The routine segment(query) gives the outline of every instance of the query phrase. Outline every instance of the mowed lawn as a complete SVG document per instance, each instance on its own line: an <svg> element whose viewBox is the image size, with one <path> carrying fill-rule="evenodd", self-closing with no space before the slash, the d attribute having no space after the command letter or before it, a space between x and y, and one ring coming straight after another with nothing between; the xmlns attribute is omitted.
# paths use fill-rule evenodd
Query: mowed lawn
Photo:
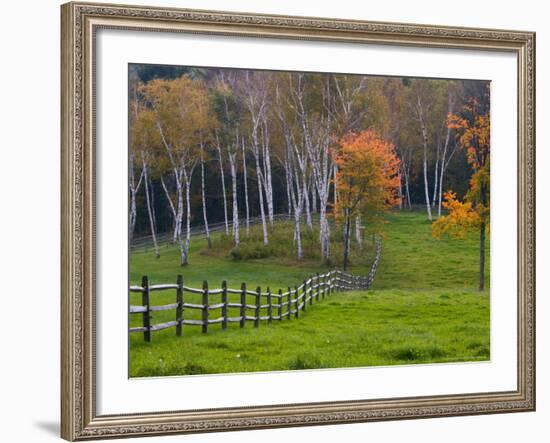
<svg viewBox="0 0 550 443"><path fill-rule="evenodd" d="M264 320L257 329L249 321L243 329L232 323L224 332L219 324L211 325L208 334L201 334L199 326L183 326L183 337L176 337L174 328L153 332L152 343L144 343L142 334L136 333L130 335L130 373L132 377L349 367L446 362L481 361L490 359L489 306L489 291L478 292L478 236L474 234L465 239L433 239L424 212L395 212L387 216L382 259L373 287L369 292L356 291L335 293L310 307L296 319L275 321L270 326ZM203 279L207 279L211 287L219 287L223 279L227 280L229 287L237 288L245 281L250 289L270 287L273 292L298 284L314 272L326 272L328 268L318 267L313 260L303 263L275 257L265 259L234 261L225 254L205 256L206 241L197 238L191 245L190 264L183 268L178 265L178 250L173 247L162 247L160 259L155 259L151 251L138 251L131 254L131 284L139 284L142 274L148 274L152 284L174 282L177 274L183 274L185 286L201 287ZM152 292L151 304L175 303L175 291ZM174 320L175 311L154 312L153 323ZM369 273L367 266L356 266L350 271L363 274ZM200 303L200 295L186 294L186 301ZM186 318L199 318L199 311L185 310ZM140 326L140 314L131 315L131 325ZM132 294L131 304L140 304L140 294ZM489 254L487 254L486 288L489 286ZM372 254L372 248L367 246L365 254Z"/></svg>

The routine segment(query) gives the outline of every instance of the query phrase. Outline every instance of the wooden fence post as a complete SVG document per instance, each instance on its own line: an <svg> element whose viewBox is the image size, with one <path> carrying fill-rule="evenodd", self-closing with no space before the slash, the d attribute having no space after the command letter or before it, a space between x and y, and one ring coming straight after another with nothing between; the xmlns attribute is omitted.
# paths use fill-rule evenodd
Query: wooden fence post
<svg viewBox="0 0 550 443"><path fill-rule="evenodd" d="M267 298L268 310L267 314L268 318L268 324L271 324L272 322L273 313L272 311L273 309L272 296L269 285L267 288Z"/></svg>
<svg viewBox="0 0 550 443"><path fill-rule="evenodd" d="M295 318L299 318L299 300L298 296L299 292L298 290L298 286L295 286L295 294L294 292L295 297L294 302L295 300Z"/></svg>
<svg viewBox="0 0 550 443"><path fill-rule="evenodd" d="M292 297L291 299L292 293L291 289L292 288L288 287L287 302L288 311L287 313L287 317L290 321L291 317L292 303Z"/></svg>
<svg viewBox="0 0 550 443"><path fill-rule="evenodd" d="M227 295L227 282L225 279L222 283L222 292L221 301L223 305L221 310L222 320L222 329L227 329L228 316L227 311L228 296Z"/></svg>
<svg viewBox="0 0 550 443"><path fill-rule="evenodd" d="M183 279L182 275L177 275L177 298L176 319L177 323L176 328L176 335L181 337L182 333L183 309Z"/></svg>
<svg viewBox="0 0 550 443"><path fill-rule="evenodd" d="M240 302L241 306L240 307L240 315L241 317L240 322L240 326L242 329L245 325L246 317L246 283L242 283L241 287Z"/></svg>
<svg viewBox="0 0 550 443"><path fill-rule="evenodd" d="M307 280L304 280L303 285L303 301L302 310L305 311L306 311L307 299Z"/></svg>
<svg viewBox="0 0 550 443"><path fill-rule="evenodd" d="M317 272L316 276L317 288L315 296L317 302L318 300L319 302L319 297L321 289L321 287L320 276L318 272Z"/></svg>
<svg viewBox="0 0 550 443"><path fill-rule="evenodd" d="M256 292L255 299L255 314L254 327L258 327L259 326L260 316L261 296L261 289L258 285Z"/></svg>
<svg viewBox="0 0 550 443"><path fill-rule="evenodd" d="M282 319L282 302L283 304L282 295L282 291L283 290L279 289L278 294L279 295L278 300L278 310L277 314L278 316L278 320L281 321Z"/></svg>
<svg viewBox="0 0 550 443"><path fill-rule="evenodd" d="M325 295L327 288L327 274L323 274L322 281L323 279L322 292L322 299L326 298L325 297Z"/></svg>
<svg viewBox="0 0 550 443"><path fill-rule="evenodd" d="M142 276L142 285L143 289L142 296L142 305L147 309L143 313L144 340L144 341L149 342L151 341L151 327L150 304L150 292L148 278L147 276Z"/></svg>
<svg viewBox="0 0 550 443"><path fill-rule="evenodd" d="M207 333L208 331L209 308L209 296L208 283L205 279L203 282L203 289L202 302L203 306L202 309L202 333Z"/></svg>
<svg viewBox="0 0 550 443"><path fill-rule="evenodd" d="M327 292L327 296L330 296L332 292L332 272L331 270L328 274L328 283Z"/></svg>

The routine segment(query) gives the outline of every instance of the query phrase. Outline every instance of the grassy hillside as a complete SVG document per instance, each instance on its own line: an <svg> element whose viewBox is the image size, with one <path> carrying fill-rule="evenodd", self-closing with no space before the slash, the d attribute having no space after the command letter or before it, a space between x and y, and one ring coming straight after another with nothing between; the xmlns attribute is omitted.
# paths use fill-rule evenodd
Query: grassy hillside
<svg viewBox="0 0 550 443"><path fill-rule="evenodd" d="M176 337L174 329L154 332L152 343L145 343L141 334L132 334L130 338L130 376L145 376L261 371L461 361L476 361L489 359L489 293L477 291L478 253L477 236L459 240L432 238L430 226L423 213L390 213L385 229L382 260L372 291L337 293L313 306L298 319L275 321L270 326L263 322L256 330L249 321L243 330L233 323L223 332L218 325L212 325L208 334L200 334L200 328L185 326L183 337ZM173 247L163 248L160 259L155 259L150 251L136 251L131 256L131 282L138 284L142 274L147 274L153 283L174 282L177 274L182 274L186 285L199 287L206 278L212 287L218 287L222 280L227 279L230 287L238 288L243 281L253 288L270 286L272 291L299 283L313 273L326 271L328 267L320 267L314 253L315 236L311 236L311 250L306 260L298 262L289 254L288 235L281 237L268 258L235 260L228 241L218 234L214 241L215 251L207 251L204 239L192 240L190 265L183 268L178 265L178 250ZM367 274L373 248L367 243L363 256L354 256L351 272ZM152 304L174 303L175 295L171 291L152 294ZM154 313L153 323L172 320L175 315L173 311ZM139 304L139 294L131 297L131 304ZM133 315L132 325L139 325L139 315ZM283 233L289 227L277 226L275 232ZM198 319L198 312L185 311L188 319L192 313Z"/></svg>

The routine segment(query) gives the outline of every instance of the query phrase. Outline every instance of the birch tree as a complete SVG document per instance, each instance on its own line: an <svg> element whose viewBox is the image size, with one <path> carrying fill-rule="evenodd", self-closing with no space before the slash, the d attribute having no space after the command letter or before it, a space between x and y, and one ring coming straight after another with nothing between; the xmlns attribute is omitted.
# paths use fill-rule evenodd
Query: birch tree
<svg viewBox="0 0 550 443"><path fill-rule="evenodd" d="M156 235L156 225L154 213L153 205L151 197L150 185L151 181L149 174L149 162L148 158L149 156L147 152L143 150L142 155L142 168L144 175L145 190L146 202L147 209L151 232L155 254L156 258L160 258L160 252Z"/></svg>
<svg viewBox="0 0 550 443"><path fill-rule="evenodd" d="M186 75L173 80L156 79L151 81L143 87L143 92L153 110L158 131L167 163L167 168L171 171L175 187L176 203L172 202L168 191L166 195L175 211L175 232L180 250L180 264L183 266L188 264L190 233L191 210L190 193L193 173L200 157L199 143L200 139L200 134L197 130L204 120L203 113L207 111L206 91L203 83L199 80L193 80ZM186 220L185 229L185 237L182 232L184 216ZM167 191L166 184L162 186Z"/></svg>
<svg viewBox="0 0 550 443"><path fill-rule="evenodd" d="M247 168L246 157L245 140L243 136L241 139L242 152L243 170L243 183L245 199L245 212L246 234L247 239L250 233L250 215L249 202L248 189Z"/></svg>
<svg viewBox="0 0 550 443"><path fill-rule="evenodd" d="M136 138L136 129L135 129L139 116L140 105L137 92L138 86L138 81L133 75L130 80L130 87L132 94L130 100L130 110L129 114L131 131L130 132L129 171L129 193L130 199L129 222L129 244L131 245L137 219L137 211L136 196L142 183L143 175L143 171L142 169L136 181L136 158L141 145Z"/></svg>
<svg viewBox="0 0 550 443"><path fill-rule="evenodd" d="M421 141L422 151L422 158L421 156L424 197L428 220L432 221L432 201L430 197L430 185L428 176L429 172L429 164L432 152L436 150L429 147L437 147L437 130L435 129L438 125L438 100L441 96L441 88L442 82L436 80L416 79L410 81L411 89L410 87L409 105L413 116L416 121ZM436 151L436 158L434 169L437 170L439 161L438 153Z"/></svg>
<svg viewBox="0 0 550 443"><path fill-rule="evenodd" d="M265 113L267 112L268 94L267 86L261 74L255 72L245 71L242 83L242 94L248 114L250 125L250 149L254 157L258 191L259 208L262 225L263 239L263 244L268 246L269 242L265 210L264 197L265 180L261 165L262 161L261 156L264 149L265 140L262 140L262 125L265 120Z"/></svg>
<svg viewBox="0 0 550 443"><path fill-rule="evenodd" d="M442 191L444 174L455 151L450 149L451 135L451 129L446 124L447 115L452 111L455 101L455 82L438 80L417 80L410 81L411 87L410 103L413 117L418 127L417 132L420 136L422 149L422 175L426 208L429 220L433 219L432 208L437 207L437 216L441 216L441 207ZM433 179L430 198L430 185L428 176L430 167L430 161L433 161Z"/></svg>
<svg viewBox="0 0 550 443"><path fill-rule="evenodd" d="M207 207L205 187L205 145L211 142L212 136L212 131L217 127L217 121L209 110L209 103L201 97L197 102L198 110L197 118L199 137L201 184L201 196L203 219L205 235L207 240L208 248L212 248L207 212ZM206 106L206 110L202 108Z"/></svg>
<svg viewBox="0 0 550 443"><path fill-rule="evenodd" d="M150 189L151 178L150 177L150 168L155 151L157 150L160 142L155 127L155 123L154 114L149 110L140 107L131 131L132 149L130 164L133 170L134 164L134 156L139 157L141 168L141 175L137 185L134 185L133 172L130 179L131 195L130 223L135 225L135 198L139 185L143 180L148 218L155 256L159 259L160 253L156 233L156 224L152 205Z"/></svg>
<svg viewBox="0 0 550 443"><path fill-rule="evenodd" d="M262 180L263 178L263 188L265 191L269 222L271 231L273 231L274 215L273 193L272 180L271 151L269 131L268 118L267 112L264 112L261 118L261 137L262 147L263 169Z"/></svg>
<svg viewBox="0 0 550 443"><path fill-rule="evenodd" d="M294 223L294 232L293 236L296 247L296 255L299 260L303 258L301 231L301 220L305 205L305 200L308 190L307 182L308 178L309 159L307 150L304 144L301 129L301 124L296 112L295 103L289 99L289 89L292 85L290 74L286 77L279 76L275 89L274 113L279 123L281 148L276 157L284 168L289 208L289 215L293 215ZM311 217L308 222L311 223Z"/></svg>
<svg viewBox="0 0 550 443"><path fill-rule="evenodd" d="M424 194L428 220L432 221L432 214L429 193L428 170L428 130L426 121L425 108L426 104L424 99L419 92L416 92L414 99L415 100L414 107L414 112L419 123L422 137L423 154L422 159L422 165L424 185Z"/></svg>
<svg viewBox="0 0 550 443"><path fill-rule="evenodd" d="M406 103L406 91L402 79L388 79L384 86L384 94L386 98L388 119L388 137L396 147L396 151L400 159L399 166L399 186L400 208L406 207L411 208L410 178L413 161L413 146L416 142L416 127L412 128L410 124L410 110Z"/></svg>
<svg viewBox="0 0 550 443"><path fill-rule="evenodd" d="M288 145L288 162L291 169L292 169L290 187L290 194L293 208L294 218L294 240L296 244L296 254L298 261L303 258L301 231L301 215L304 202L304 197L303 186L299 179L298 171L296 169L296 159L295 152Z"/></svg>
<svg viewBox="0 0 550 443"><path fill-rule="evenodd" d="M297 259L301 260L303 257L301 231L301 221L305 198L304 184L303 179L304 175L301 171L305 169L307 162L307 154L296 145L295 140L288 125L281 121L283 127L285 144L286 148L283 163L287 169L285 174L288 178L288 192L294 220L294 234L293 236L296 247L296 253Z"/></svg>
<svg viewBox="0 0 550 443"><path fill-rule="evenodd" d="M217 116L218 124L218 128L216 131L216 137L217 149L219 153L225 152L229 163L231 177L232 203L232 233L234 246L238 248L240 244L240 238L237 183L238 159L238 154L241 149L240 127L242 124L244 109L240 98L237 93L237 86L238 74L235 70L226 75L222 70L216 79L216 86L213 92L213 109Z"/></svg>
<svg viewBox="0 0 550 443"><path fill-rule="evenodd" d="M203 218L205 234L207 240L208 248L211 249L212 247L212 243L210 235L207 213L206 199L205 192L205 174L204 145L201 140L200 147L200 157L201 179L201 198L202 202Z"/></svg>
<svg viewBox="0 0 550 443"><path fill-rule="evenodd" d="M143 178L144 173L143 168L136 182L135 161L135 155L132 151L129 156L129 184L130 202L129 225L129 243L132 243L133 236L137 219L137 213L136 196L139 191Z"/></svg>
<svg viewBox="0 0 550 443"><path fill-rule="evenodd" d="M227 206L227 198L225 181L224 166L224 161L220 142L218 133L216 131L216 148L218 155L218 160L221 180L222 190L223 203L224 213L224 218L225 234L229 235L228 213Z"/></svg>
<svg viewBox="0 0 550 443"><path fill-rule="evenodd" d="M446 124L445 127L445 136L441 158L441 163L439 173L438 203L438 217L441 217L442 200L443 186L444 174L457 149L457 144L455 140L452 149L450 149L452 127ZM448 91L447 115L451 115L453 114L456 97L453 90Z"/></svg>
<svg viewBox="0 0 550 443"><path fill-rule="evenodd" d="M327 109L330 104L330 86L328 82L328 77L306 78L305 74L295 74L295 78L289 77L291 84L290 90L294 108L302 131L303 143L307 152L315 185L319 196L319 218L321 254L323 261L327 262L330 257L330 229L327 218L327 207L329 195L330 178L333 171L330 149L332 122L331 116ZM304 187L306 204L307 204L307 181Z"/></svg>

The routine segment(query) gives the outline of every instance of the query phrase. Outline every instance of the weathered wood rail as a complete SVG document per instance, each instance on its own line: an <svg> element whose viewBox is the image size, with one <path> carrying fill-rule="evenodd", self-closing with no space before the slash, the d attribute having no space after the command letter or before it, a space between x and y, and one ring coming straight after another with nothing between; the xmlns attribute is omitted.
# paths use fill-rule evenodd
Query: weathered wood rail
<svg viewBox="0 0 550 443"><path fill-rule="evenodd" d="M339 291L368 290L372 284L381 256L382 240L377 235L375 257L368 275L363 277L339 270L333 270L323 274L318 273L305 280L298 286L290 287L284 292L280 289L273 293L268 286L264 293L260 286L254 290L247 287L243 282L240 289L228 288L226 280L222 282L221 288L211 289L205 279L201 288L185 286L183 277L179 274L175 283L152 285L147 276L142 277L141 286L130 286L130 292L142 294L142 305L129 305L129 314L142 315L141 327L130 327L129 333L143 333L144 341L151 342L152 332L175 327L177 337L182 335L184 326L200 326L203 333L207 333L211 325L220 324L222 329L227 329L229 323L238 323L241 328L245 327L246 322L252 322L254 327L259 327L261 321L265 321L269 324L286 319L297 318L312 305ZM175 302L163 305L151 305L151 292L172 290L176 293ZM174 321L152 324L152 312L175 311ZM186 300L185 293L201 295L201 303L191 303ZM187 310L200 311L200 320L185 315ZM219 315L212 318L212 311L218 311ZM230 315L230 312L238 312L238 315Z"/></svg>

